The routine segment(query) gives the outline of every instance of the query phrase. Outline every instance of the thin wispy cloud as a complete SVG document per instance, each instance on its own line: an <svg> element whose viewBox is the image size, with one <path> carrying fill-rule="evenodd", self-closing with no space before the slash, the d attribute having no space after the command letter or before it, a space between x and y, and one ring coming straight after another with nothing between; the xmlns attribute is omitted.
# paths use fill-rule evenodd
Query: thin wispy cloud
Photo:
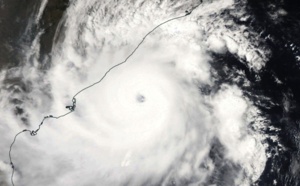
<svg viewBox="0 0 300 186"><path fill-rule="evenodd" d="M78 95L76 111L60 120L47 120L37 136L33 137L28 134L21 135L13 148L13 157L16 168L14 180L16 185L169 185L173 183L180 185L194 185L221 182L225 185L249 185L258 179L264 168L266 161L265 148L262 143L263 137L247 126L259 119L258 112L250 100L246 99L237 85L223 84L220 88L206 94L200 91L201 87L215 85L214 69L210 66L212 52L221 53L228 51L242 58L250 59L245 61L256 70L263 68L266 55L253 62L252 43L248 42L238 43L238 40L246 40L242 30L235 29L234 33L237 40L230 40L231 30L227 29L220 13L223 9L232 8L236 5L229 1L205 1L189 16L163 25L153 32L126 63L112 70L102 82ZM4 142L0 143L0 178L9 184L11 170L8 159L8 147L15 133L25 128L35 129L44 115L58 115L66 112L65 106L70 105L72 96L81 89L99 80L110 67L123 61L132 51L144 36L157 25L170 18L185 14L185 10L197 5L198 1L188 3L184 2L150 2L72 1L65 15L65 29L58 36L52 51L51 68L45 72L37 71L35 62L16 69L18 74L3 70L0 75L3 83L7 75L12 74L24 80L30 88L24 91L20 86L20 91L12 94L9 88L4 88L1 92L1 113L6 116L0 118L1 135ZM23 101L22 106L27 127L21 117L15 116L13 105L9 101L15 97ZM207 23L218 20L219 28ZM35 51L39 48L38 40L30 51ZM247 48L248 55L235 48ZM222 170L226 170L228 176L218 176ZM212 152L221 156L213 156Z"/></svg>

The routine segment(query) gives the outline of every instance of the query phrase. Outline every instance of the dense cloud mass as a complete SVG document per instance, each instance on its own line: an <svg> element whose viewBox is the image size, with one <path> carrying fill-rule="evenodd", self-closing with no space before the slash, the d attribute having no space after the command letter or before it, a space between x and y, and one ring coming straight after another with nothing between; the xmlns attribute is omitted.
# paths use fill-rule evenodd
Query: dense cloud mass
<svg viewBox="0 0 300 186"><path fill-rule="evenodd" d="M148 36L144 42L126 63L112 70L102 82L78 95L76 111L63 118L47 120L42 127L37 136L33 137L26 133L20 136L13 148L13 159L16 169L14 177L15 185L41 185L45 186L56 185L209 185L250 185L258 179L264 169L267 157L265 152L264 137L259 131L264 123L259 109L254 106L251 100L246 98L239 86L225 82L214 89L219 80L211 64L214 54L230 53L241 59L250 68L257 72L263 68L268 57L268 49L257 47L257 41L250 39L256 32L245 34L243 27L236 26L221 13L229 9L241 20L246 19L242 3L237 4L230 0L222 1L203 1L189 16L175 20L161 26ZM67 112L65 106L71 104L72 96L81 89L99 80L110 67L123 61L130 54L145 35L156 26L166 20L185 14L185 11L197 6L199 1L86 1L74 1L70 4L57 31L51 55L51 64L48 69L39 70L38 54L40 46L39 41L40 35L37 35L31 47L24 49L28 55L23 66L1 71L1 105L0 132L2 143L0 143L0 177L4 185L9 185L11 172L8 156L9 146L15 134L24 128L35 129L46 114L60 115ZM5 83L7 77L21 78L24 84L12 85ZM22 113L16 116L12 102L22 100L19 107ZM243 77L245 86L250 86L242 71L238 71L237 83ZM40 8L44 8L46 0ZM39 19L40 12L35 19Z"/></svg>

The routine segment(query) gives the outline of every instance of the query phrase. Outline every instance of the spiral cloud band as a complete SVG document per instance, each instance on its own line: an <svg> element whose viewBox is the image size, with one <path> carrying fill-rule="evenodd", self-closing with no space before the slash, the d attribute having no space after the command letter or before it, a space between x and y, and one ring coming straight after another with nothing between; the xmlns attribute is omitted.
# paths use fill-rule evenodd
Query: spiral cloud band
<svg viewBox="0 0 300 186"><path fill-rule="evenodd" d="M210 52L234 51L234 41L226 42L226 38L216 39L221 25L213 34L210 27L201 25L210 21L210 17L222 10L234 6L233 1L205 1L189 16L163 25L153 32L126 63L112 70L102 82L78 95L76 111L72 114L58 120L49 120L34 138L27 135L22 136L14 148L13 158L17 167L15 178L16 185L183 185L192 185L221 183L225 185L248 185L257 180L265 165L266 159L262 142L263 137L253 131L249 132L248 123L257 121L259 111L243 96L241 91L237 86L225 84L218 89L207 94L200 91L202 87L214 85L216 81L213 77L214 71L210 66ZM25 64L23 69L17 69L21 77L28 81L36 81L31 94L25 96L24 109L31 127L40 120L40 116L65 112L65 105L70 104L70 99L76 91L96 81L112 66L117 64L125 59L149 30L165 20L183 14L185 10L196 6L200 2L149 2L73 1L66 12L64 27L57 31L57 41L52 51L51 67L45 75L36 70L35 64ZM0 108L8 116L0 120L10 125L4 126L10 133L5 135L5 140L9 141L15 132L23 129L21 121L8 109ZM0 161L0 170L8 175L9 169L6 161ZM36 44L34 49L28 49L33 53L40 46ZM1 100L2 105L9 105L5 100ZM1 151L1 160L7 155ZM22 94L12 94L13 99ZM32 71L29 76L24 69ZM9 97L9 92L2 93ZM1 145L2 150L8 148Z"/></svg>

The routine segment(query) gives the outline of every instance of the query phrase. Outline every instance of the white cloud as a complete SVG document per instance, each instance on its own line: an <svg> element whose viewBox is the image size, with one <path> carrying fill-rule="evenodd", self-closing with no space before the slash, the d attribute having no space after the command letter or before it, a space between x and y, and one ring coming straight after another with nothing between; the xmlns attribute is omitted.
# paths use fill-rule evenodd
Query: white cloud
<svg viewBox="0 0 300 186"><path fill-rule="evenodd" d="M260 174L265 161L263 148L259 147L261 142L248 133L247 122L244 117L251 105L242 95L241 90L234 86L225 86L209 99L201 94L198 89L201 85L212 84L210 70L208 50L223 52L225 45L231 51L227 40L223 38L216 42L216 38L209 37L207 45L207 32L201 28L196 16L202 15L206 22L210 21L208 15L231 5L232 1L215 1L204 3L189 17L164 25L151 34L127 63L111 71L104 81L77 96L77 108L74 113L58 120L47 120L36 137L32 138L28 133L19 137L13 151L13 159L18 169L16 173L15 183L29 185L111 185L141 185L146 182L155 184L159 183L166 184L171 180L181 182L189 180L190 185L205 182L217 168L209 154L213 138L218 138L226 150L226 158L238 164L248 172L249 179ZM24 106L28 113L31 126L34 130L43 116L49 114L58 115L67 112L64 106L69 104L73 95L82 88L99 80L109 67L123 61L127 57L148 31L161 22L173 17L184 14L182 7L186 8L185 3L180 2L172 6L165 2L160 5L154 2L147 2L137 9L138 4L90 1L91 2L77 1L67 11L65 38L54 48L52 66L45 76L36 70L34 66L26 65L22 72L22 78L39 83L32 85L33 89L27 96ZM8 144L16 132L23 128L7 107L2 107L1 111L7 115L1 119L8 133L1 131L6 144L1 143L0 158L7 160ZM39 87L51 87L50 97L43 95L43 91ZM261 157L260 166L253 163L255 157ZM0 93L8 98L9 91ZM1 100L1 105L9 105L5 100ZM8 169L2 170L9 174Z"/></svg>

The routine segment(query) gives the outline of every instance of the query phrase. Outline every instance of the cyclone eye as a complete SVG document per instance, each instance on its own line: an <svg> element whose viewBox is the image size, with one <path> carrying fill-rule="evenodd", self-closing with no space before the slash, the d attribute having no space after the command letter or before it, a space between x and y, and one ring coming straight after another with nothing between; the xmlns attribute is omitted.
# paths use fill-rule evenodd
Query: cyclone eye
<svg viewBox="0 0 300 186"><path fill-rule="evenodd" d="M141 103L145 102L145 96L141 94L139 94L136 96L136 100Z"/></svg>

